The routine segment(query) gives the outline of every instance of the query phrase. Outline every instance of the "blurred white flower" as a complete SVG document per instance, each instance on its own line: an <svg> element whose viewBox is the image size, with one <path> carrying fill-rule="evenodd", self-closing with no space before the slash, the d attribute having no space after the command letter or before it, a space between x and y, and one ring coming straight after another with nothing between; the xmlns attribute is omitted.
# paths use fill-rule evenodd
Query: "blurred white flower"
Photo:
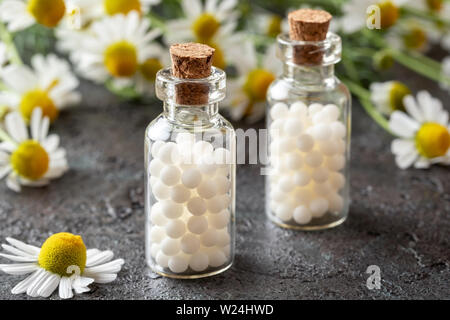
<svg viewBox="0 0 450 320"><path fill-rule="evenodd" d="M209 43L216 37L221 34L230 34L235 30L239 14L235 7L239 1L235 0L223 0L219 4L217 0L206 0L204 7L201 0L182 0L181 4L185 17L178 19L167 21L166 25L167 29L165 36L165 40L168 44L172 44L182 42L193 41L205 43Z"/></svg>
<svg viewBox="0 0 450 320"><path fill-rule="evenodd" d="M8 30L13 32L25 29L36 23L43 25L50 28L56 27L64 17L66 9L66 6L64 0L5 0L0 3L0 20L8 24Z"/></svg>
<svg viewBox="0 0 450 320"><path fill-rule="evenodd" d="M17 262L12 264L0 264L0 270L10 275L24 275L31 274L26 279L21 281L11 290L12 295L25 293L32 297L49 297L59 287L59 296L63 299L73 298L73 290L78 294L90 291L88 286L92 283L108 283L115 280L124 263L123 259L112 260L114 255L112 251L101 251L97 249L91 249L87 250L81 236L63 232L51 235L43 244L41 248L27 244L12 238L6 238L7 244L2 244L3 249L8 253L0 253L2 257Z"/></svg>
<svg viewBox="0 0 450 320"><path fill-rule="evenodd" d="M283 19L283 17L277 14L271 13L261 13L255 15L254 19L255 23L255 32L266 36L275 38L281 33L287 33L289 30L289 25L287 19Z"/></svg>
<svg viewBox="0 0 450 320"><path fill-rule="evenodd" d="M443 109L441 101L433 97L426 91L420 91L417 95L416 99L411 95L404 97L404 103L407 113L396 111L392 113L389 122L389 127L392 132L400 138L394 139L391 145L391 150L395 157L397 165L403 170L414 164L414 168L428 168L430 165L438 163L448 165L450 164L450 138L449 115L447 111Z"/></svg>
<svg viewBox="0 0 450 320"><path fill-rule="evenodd" d="M59 147L59 136L55 134L48 135L49 123L48 117L43 117L41 108L34 108L30 123L31 138L28 132L26 123L18 112L11 112L6 115L4 125L6 132L0 130L0 140L4 140L0 144L0 180L8 175L7 181L7 185L12 191L21 192L21 186L39 187L47 185L52 179L58 178L64 174L68 169L68 165L65 150Z"/></svg>
<svg viewBox="0 0 450 320"><path fill-rule="evenodd" d="M79 44L76 60L77 69L82 76L99 83L104 83L111 78L117 89L133 85L136 81L140 83L145 80L153 81L157 71L167 63L165 52L159 44L153 41L162 33L156 29L150 30L150 22L146 19L141 19L136 11L132 11L126 16L121 14L105 18L93 24L91 28L91 33L85 35Z"/></svg>
<svg viewBox="0 0 450 320"><path fill-rule="evenodd" d="M248 41L242 43L240 51L236 53L239 57L233 59L238 70L239 77L235 79L229 79L227 82L227 97L223 103L233 120L238 120L244 117L250 122L254 122L262 118L265 113L266 99L266 95L268 88L279 72L281 65L275 55L276 45L271 45L259 63L257 54L252 43Z"/></svg>
<svg viewBox="0 0 450 320"><path fill-rule="evenodd" d="M385 115L389 115L393 112L397 110L403 111L405 109L403 101L403 98L411 93L410 89L404 84L398 81L387 81L389 82L377 83L373 83L370 85L371 99L372 102L378 111Z"/></svg>
<svg viewBox="0 0 450 320"><path fill-rule="evenodd" d="M71 105L77 104L81 98L80 94L75 91L79 84L78 80L72 73L68 63L52 54L45 57L39 54L34 56L31 61L32 69L24 65L9 65L5 67L1 75L1 79L8 89L1 93L2 99L13 109L17 109L22 115L24 119L28 122L34 109L39 106L43 111L43 115L48 117L52 123L59 116L59 111Z"/></svg>
<svg viewBox="0 0 450 320"><path fill-rule="evenodd" d="M399 15L399 8L410 0L351 0L344 3L342 7L343 15L339 22L340 28L346 33L352 33L360 30L366 28L368 18L367 9L373 5L377 5L380 10L380 26L382 29L386 29L392 26L397 22Z"/></svg>

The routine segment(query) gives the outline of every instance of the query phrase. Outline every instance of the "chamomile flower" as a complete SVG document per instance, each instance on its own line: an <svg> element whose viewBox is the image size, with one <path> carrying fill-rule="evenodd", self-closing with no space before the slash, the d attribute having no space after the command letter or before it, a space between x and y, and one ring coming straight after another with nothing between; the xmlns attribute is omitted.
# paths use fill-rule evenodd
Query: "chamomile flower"
<svg viewBox="0 0 450 320"><path fill-rule="evenodd" d="M285 33L289 31L289 25L287 19L283 19L283 17L277 14L271 13L263 13L255 15L255 31L260 34L270 37L275 38L281 33Z"/></svg>
<svg viewBox="0 0 450 320"><path fill-rule="evenodd" d="M360 30L366 27L368 21L373 22L374 16L372 11L367 12L370 6L375 5L379 7L380 28L386 29L396 24L400 14L400 6L404 5L409 0L351 0L343 4L342 8L343 12L343 16L340 20L340 26L345 33L352 33Z"/></svg>
<svg viewBox="0 0 450 320"><path fill-rule="evenodd" d="M31 65L33 69L23 65L8 65L2 72L1 77L7 89L10 100L11 107L20 111L24 119L28 122L34 109L39 106L42 109L43 115L48 117L52 123L58 117L60 110L79 102L81 98L79 93L75 91L79 84L78 80L72 73L68 63L52 54L45 57L39 54L32 57Z"/></svg>
<svg viewBox="0 0 450 320"><path fill-rule="evenodd" d="M378 111L385 115L389 115L393 112L397 110L403 111L405 109L403 101L403 98L411 93L410 89L404 84L398 81L387 81L389 82L377 83L372 83L370 87L371 95L371 100Z"/></svg>
<svg viewBox="0 0 450 320"><path fill-rule="evenodd" d="M229 114L233 120L238 120L244 117L250 122L254 122L262 118L265 112L266 96L268 88L280 70L280 65L275 57L275 45L270 46L259 63L257 55L253 44L247 41L242 44L243 48L239 56L240 59L235 59L238 72L240 76L235 79L230 79L227 84L228 93L224 104L228 109Z"/></svg>
<svg viewBox="0 0 450 320"><path fill-rule="evenodd" d="M81 43L77 61L77 68L80 74L89 79L102 84L111 78L116 87L124 87L132 85L139 75L142 79L154 79L156 72L166 63L162 57L162 48L153 40L161 34L160 29L149 30L150 22L146 19L141 19L136 11L132 11L127 16L120 14L106 18L93 24L91 28L92 34L87 36Z"/></svg>
<svg viewBox="0 0 450 320"><path fill-rule="evenodd" d="M40 108L35 108L30 122L30 135L28 131L24 120L18 112L10 112L5 117L4 125L6 132L0 129L0 140L4 140L0 144L0 180L7 176L7 185L12 191L21 192L21 186L40 187L49 184L50 180L61 177L68 169L68 165L66 157L66 151L59 147L60 137L55 134L48 135L49 123L48 117L42 117L42 112Z"/></svg>
<svg viewBox="0 0 450 320"><path fill-rule="evenodd" d="M391 145L391 150L395 156L396 163L401 169L405 169L414 164L414 168L427 168L432 164L440 163L450 165L450 135L449 116L448 112L443 109L441 101L433 97L426 91L420 91L417 95L416 99L411 95L404 97L404 103L407 113L396 111L392 113L389 122L389 127L392 132L400 138L394 139Z"/></svg>
<svg viewBox="0 0 450 320"><path fill-rule="evenodd" d="M22 30L31 26L36 23L52 28L57 26L64 17L66 9L65 0L5 0L0 3L0 20L8 24L8 30L13 32L15 31Z"/></svg>
<svg viewBox="0 0 450 320"><path fill-rule="evenodd" d="M0 270L11 275L21 275L32 274L20 282L10 291L14 294L20 294L25 293L32 297L49 297L58 288L60 298L64 299L73 298L73 291L78 294L90 291L88 286L92 283L108 283L115 280L124 263L123 259L112 260L114 255L112 251L101 251L97 249L91 249L87 250L81 236L63 232L51 235L44 243L41 248L27 244L12 238L5 238L8 243L1 246L7 253L0 253L0 256L16 262L12 264L0 264Z"/></svg>

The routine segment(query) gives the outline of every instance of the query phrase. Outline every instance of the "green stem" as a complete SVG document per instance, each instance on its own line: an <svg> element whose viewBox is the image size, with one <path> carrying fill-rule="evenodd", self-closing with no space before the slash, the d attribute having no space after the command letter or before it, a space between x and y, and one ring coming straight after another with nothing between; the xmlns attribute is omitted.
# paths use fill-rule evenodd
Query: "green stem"
<svg viewBox="0 0 450 320"><path fill-rule="evenodd" d="M23 63L18 52L13 40L12 34L8 32L4 24L0 22L0 38L7 47L9 51L10 56L10 60L12 63L21 65Z"/></svg>
<svg viewBox="0 0 450 320"><path fill-rule="evenodd" d="M401 7L403 12L414 16L420 18L440 24L450 27L450 20L444 19L437 15L432 13L414 8L407 6Z"/></svg>
<svg viewBox="0 0 450 320"><path fill-rule="evenodd" d="M353 94L359 98L361 104L370 117L381 127L389 133L392 134L391 130L389 128L389 124L386 118L382 114L378 112L372 104L370 100L370 91L369 91L358 84L350 80L342 80L348 87Z"/></svg>

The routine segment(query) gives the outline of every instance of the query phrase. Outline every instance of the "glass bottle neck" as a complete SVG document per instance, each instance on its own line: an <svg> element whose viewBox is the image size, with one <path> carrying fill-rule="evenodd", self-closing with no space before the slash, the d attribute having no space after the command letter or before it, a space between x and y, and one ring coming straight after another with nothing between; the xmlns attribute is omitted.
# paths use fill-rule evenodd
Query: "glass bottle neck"
<svg viewBox="0 0 450 320"><path fill-rule="evenodd" d="M205 105L197 105L193 106L177 105L172 102L168 101L164 101L164 109L163 113L170 121L175 122L179 125L184 126L206 126L209 124L217 117L219 108L219 104L218 102Z"/></svg>
<svg viewBox="0 0 450 320"><path fill-rule="evenodd" d="M326 86L335 84L336 79L334 75L334 64L329 65L309 66L295 65L291 63L284 63L282 77L287 80L294 82L302 86Z"/></svg>

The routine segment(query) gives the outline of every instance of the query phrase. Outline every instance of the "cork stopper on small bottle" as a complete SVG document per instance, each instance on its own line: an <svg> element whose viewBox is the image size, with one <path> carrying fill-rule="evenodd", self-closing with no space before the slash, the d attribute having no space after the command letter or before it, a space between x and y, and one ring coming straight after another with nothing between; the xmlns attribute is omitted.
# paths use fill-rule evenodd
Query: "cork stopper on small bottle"
<svg viewBox="0 0 450 320"><path fill-rule="evenodd" d="M290 28L289 35L291 40L298 41L325 41L332 15L327 12L322 10L305 9L301 9L289 13L288 17ZM321 52L321 48L315 45L299 45L294 48L294 64L318 65L322 62L323 52Z"/></svg>
<svg viewBox="0 0 450 320"><path fill-rule="evenodd" d="M182 44L175 44L170 47L170 51L172 62L172 75L181 79L200 79L209 77L211 74L211 67L214 53L214 49L206 45L197 43L186 43ZM177 104L186 105L204 105L208 103L209 93L209 87L207 84L199 83L189 83L187 82L176 85L175 100Z"/></svg>

